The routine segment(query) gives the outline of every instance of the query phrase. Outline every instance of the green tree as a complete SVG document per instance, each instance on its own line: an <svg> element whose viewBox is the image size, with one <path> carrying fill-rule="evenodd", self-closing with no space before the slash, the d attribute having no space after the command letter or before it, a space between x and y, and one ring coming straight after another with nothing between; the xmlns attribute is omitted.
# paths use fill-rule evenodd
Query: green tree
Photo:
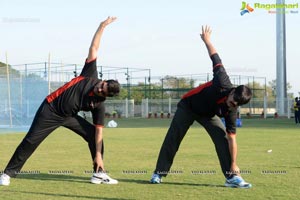
<svg viewBox="0 0 300 200"><path fill-rule="evenodd" d="M271 80L273 81L269 81L268 83L271 90L270 92L271 92L273 97L275 98L276 96L276 80ZM292 88L291 84L288 82L287 83L286 87L287 93L292 89ZM293 95L289 96L292 98L293 98Z"/></svg>
<svg viewBox="0 0 300 200"><path fill-rule="evenodd" d="M264 98L265 94L265 90L266 90L265 86L259 83L254 81L255 82L253 82L246 84L249 88L251 88L253 96L251 97L254 98L260 98L258 99Z"/></svg>
<svg viewBox="0 0 300 200"><path fill-rule="evenodd" d="M173 76L166 76L160 80L164 83L162 83L163 90L165 94L166 98L180 98L184 92L185 93L188 90L194 87L194 81L189 80L191 79L184 78L180 78Z"/></svg>
<svg viewBox="0 0 300 200"><path fill-rule="evenodd" d="M7 75L7 67L6 69L7 65L4 63L0 62L0 75ZM20 74L19 71L16 70L11 67L11 65L8 65L9 70L9 74L12 74L10 75L14 74L18 75Z"/></svg>

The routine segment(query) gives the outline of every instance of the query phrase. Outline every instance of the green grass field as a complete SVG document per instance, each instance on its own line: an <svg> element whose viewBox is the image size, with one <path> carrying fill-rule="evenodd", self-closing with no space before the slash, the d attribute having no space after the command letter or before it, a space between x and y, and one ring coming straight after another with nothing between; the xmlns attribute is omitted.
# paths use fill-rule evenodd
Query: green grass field
<svg viewBox="0 0 300 200"><path fill-rule="evenodd" d="M12 179L10 187L0 187L0 199L104 199L108 200L117 199L125 200L132 199L220 199L224 200L229 199L256 199L300 199L300 158L299 154L300 132L300 126L296 126L293 120L283 119L270 119L266 120L254 119L244 119L242 128L238 128L238 145L239 149L238 160L239 166L243 172L243 177L254 186L250 189L233 189L223 187L224 181L213 145L208 135L202 127L195 123L186 135L176 156L172 169L174 173L163 179L163 184L157 185L149 185L149 180L154 169L159 150L170 122L168 119L116 119L119 124L119 128L106 128L104 133L105 149L105 166L111 176L119 180L119 185L95 185L89 183L91 172L92 163L86 142L69 130L61 128L52 133L40 146L30 158L22 169L23 172L30 172L34 174L20 174L17 179ZM10 134L0 134L0 169L3 170L17 146L24 137L24 133ZM266 152L272 148L272 153Z"/></svg>

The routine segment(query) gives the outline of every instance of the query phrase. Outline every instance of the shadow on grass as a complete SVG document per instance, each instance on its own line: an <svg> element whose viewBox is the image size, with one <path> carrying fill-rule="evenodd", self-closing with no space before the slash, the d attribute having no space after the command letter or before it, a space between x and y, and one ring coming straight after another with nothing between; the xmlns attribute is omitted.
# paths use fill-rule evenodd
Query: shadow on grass
<svg viewBox="0 0 300 200"><path fill-rule="evenodd" d="M190 183L174 182L164 182L161 184L166 185L176 185L187 186L191 186L208 187L226 187L223 185L208 184L196 183ZM127 179L117 179L121 182L135 183L140 184L149 184L154 185L156 184L152 184L148 181L150 180L143 180Z"/></svg>
<svg viewBox="0 0 300 200"><path fill-rule="evenodd" d="M56 193L38 192L25 191L13 190L6 190L1 192L7 192L15 194L18 193L24 194L37 195L41 195L50 196L54 198L64 197L74 199L74 198L87 199L94 199L111 200L132 200L134 199L117 198L113 198L97 196L91 196L79 195L61 194ZM34 200L34 197L33 198Z"/></svg>
<svg viewBox="0 0 300 200"><path fill-rule="evenodd" d="M207 187L222 187L222 188L226 186L222 185L211 184L195 183L186 183L170 182L164 182L163 184L178 185L194 186Z"/></svg>
<svg viewBox="0 0 300 200"><path fill-rule="evenodd" d="M53 174L41 173L39 174L22 174L18 175L17 179L22 179L39 180L56 181L76 182L81 183L85 183L83 182L89 183L89 179L90 177L75 176L70 174Z"/></svg>
<svg viewBox="0 0 300 200"><path fill-rule="evenodd" d="M89 181L90 177L75 176L70 174L53 174L42 173L38 174L20 174L17 178L17 179L21 179L49 181L64 181L70 183L74 182L90 184L92 185ZM122 198L106 197L98 196L94 196L66 194L57 193L41 192L30 191L12 190L9 189L1 192L7 192L15 194L18 193L23 194L40 195L51 196L54 198L64 197L72 199L78 198L81 199L93 199L114 200L132 200L134 199Z"/></svg>
<svg viewBox="0 0 300 200"><path fill-rule="evenodd" d="M89 184L90 183L89 181L90 177L75 176L70 174L65 175L63 174L58 174L60 175L54 174L50 174L43 173L39 174L31 174L33 175L25 174L19 175L18 178L23 179L37 180L54 181L76 182L79 183L85 183ZM173 182L164 182L161 184L166 185L173 185L190 186L209 187L226 187L223 185L210 184L198 183L193 183ZM146 184L152 184L148 181L150 180L129 179L119 179L117 180L121 183L127 183Z"/></svg>

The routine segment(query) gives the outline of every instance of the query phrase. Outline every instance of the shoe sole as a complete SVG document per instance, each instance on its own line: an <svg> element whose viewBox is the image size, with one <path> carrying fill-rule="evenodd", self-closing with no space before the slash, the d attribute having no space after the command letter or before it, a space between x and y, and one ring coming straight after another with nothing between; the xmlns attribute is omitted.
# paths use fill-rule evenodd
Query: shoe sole
<svg viewBox="0 0 300 200"><path fill-rule="evenodd" d="M150 180L150 183L153 184L159 184L163 181L159 180Z"/></svg>
<svg viewBox="0 0 300 200"><path fill-rule="evenodd" d="M106 181L97 177L93 177L90 182L94 184L118 184L118 182L114 182Z"/></svg>
<svg viewBox="0 0 300 200"><path fill-rule="evenodd" d="M113 183L109 182L111 183L105 182L99 181L101 182L95 181L91 181L92 184L103 184L114 185L119 183Z"/></svg>
<svg viewBox="0 0 300 200"><path fill-rule="evenodd" d="M236 188L248 189L252 187L252 185L250 184L246 186L241 186L233 184L225 183L225 187Z"/></svg>
<svg viewBox="0 0 300 200"><path fill-rule="evenodd" d="M160 184L160 182L154 182L150 181L151 184Z"/></svg>
<svg viewBox="0 0 300 200"><path fill-rule="evenodd" d="M11 184L9 183L0 183L0 186L9 186Z"/></svg>

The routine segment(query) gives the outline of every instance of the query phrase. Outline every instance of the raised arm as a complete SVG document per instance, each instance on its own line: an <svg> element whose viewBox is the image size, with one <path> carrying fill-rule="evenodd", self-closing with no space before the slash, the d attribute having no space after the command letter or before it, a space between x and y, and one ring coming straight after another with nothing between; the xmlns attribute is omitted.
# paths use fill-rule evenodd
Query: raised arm
<svg viewBox="0 0 300 200"><path fill-rule="evenodd" d="M104 30L106 26L113 22L118 18L114 17L108 17L107 19L101 22L96 32L95 33L89 49L89 53L87 58L87 62L88 62L97 58L98 48L99 50L101 38Z"/></svg>
<svg viewBox="0 0 300 200"><path fill-rule="evenodd" d="M208 26L202 26L202 33L200 34L201 38L205 44L207 48L209 56L213 56L212 55L217 53L216 49L215 49L210 40L210 36L212 32L211 28Z"/></svg>

